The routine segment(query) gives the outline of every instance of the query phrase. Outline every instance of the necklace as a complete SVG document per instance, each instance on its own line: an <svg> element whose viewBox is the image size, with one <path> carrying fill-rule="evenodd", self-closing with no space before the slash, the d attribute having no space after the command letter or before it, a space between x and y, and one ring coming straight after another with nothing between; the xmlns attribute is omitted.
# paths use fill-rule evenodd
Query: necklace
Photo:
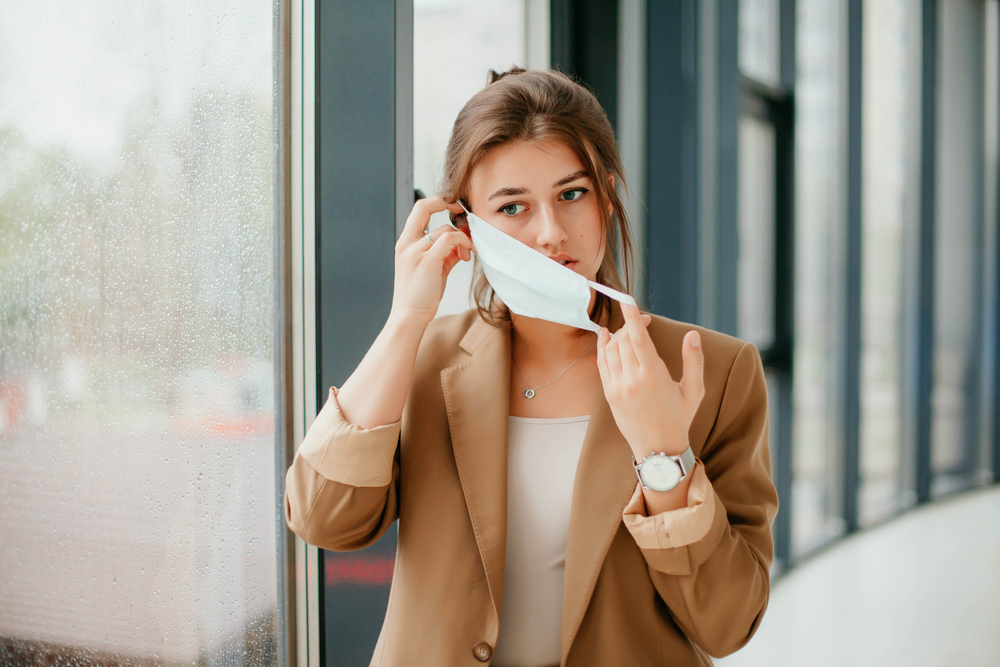
<svg viewBox="0 0 1000 667"><path fill-rule="evenodd" d="M572 367L592 350L596 345L597 340L595 339L594 343L579 357L575 360L563 371L555 378L545 383L534 388L530 388L525 380L517 362L512 352L511 356L520 377L526 388L523 394L525 398L530 399L534 397L536 390L553 383L562 377Z"/></svg>

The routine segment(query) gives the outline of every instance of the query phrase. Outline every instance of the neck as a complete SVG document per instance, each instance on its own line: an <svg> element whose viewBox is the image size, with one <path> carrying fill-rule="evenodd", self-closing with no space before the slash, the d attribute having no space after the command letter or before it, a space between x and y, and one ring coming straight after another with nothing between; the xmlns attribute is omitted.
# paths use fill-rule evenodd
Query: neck
<svg viewBox="0 0 1000 667"><path fill-rule="evenodd" d="M544 359L555 360L578 357L594 344L596 334L573 327L541 319L520 316L510 313L513 327L512 344L512 351L519 361L523 359ZM592 309L597 294L592 294L590 309Z"/></svg>

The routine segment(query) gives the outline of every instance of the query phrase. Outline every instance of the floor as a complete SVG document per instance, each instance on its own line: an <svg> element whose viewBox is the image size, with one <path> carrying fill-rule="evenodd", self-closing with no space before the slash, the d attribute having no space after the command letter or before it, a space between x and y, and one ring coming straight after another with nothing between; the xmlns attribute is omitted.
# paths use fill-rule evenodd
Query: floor
<svg viewBox="0 0 1000 667"><path fill-rule="evenodd" d="M723 667L837 666L980 667L1000 665L1000 485L992 485L912 510L880 526L856 534L802 564L774 584L767 613L755 636L743 650L714 663Z"/></svg>

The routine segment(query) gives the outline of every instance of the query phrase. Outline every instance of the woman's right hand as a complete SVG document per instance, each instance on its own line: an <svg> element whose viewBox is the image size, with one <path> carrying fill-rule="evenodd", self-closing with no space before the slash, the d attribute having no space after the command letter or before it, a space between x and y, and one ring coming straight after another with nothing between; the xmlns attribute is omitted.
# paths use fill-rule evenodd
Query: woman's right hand
<svg viewBox="0 0 1000 667"><path fill-rule="evenodd" d="M435 316L450 272L459 261L470 261L473 248L472 241L468 234L445 225L430 231L433 245L424 233L432 214L446 210L459 214L465 212L458 203L450 204L439 196L416 201L395 248L394 289L390 317L417 322L426 327Z"/></svg>
<svg viewBox="0 0 1000 667"><path fill-rule="evenodd" d="M432 231L433 243L423 234L433 213L448 210L458 213L464 212L459 204L450 204L438 196L416 202L395 248L395 269L393 298L389 319L356 369L340 388L337 397L342 414L347 421L366 430L400 420L412 379L419 347L426 327L435 316L449 273L459 261L471 259L472 241L467 234L445 225Z"/></svg>

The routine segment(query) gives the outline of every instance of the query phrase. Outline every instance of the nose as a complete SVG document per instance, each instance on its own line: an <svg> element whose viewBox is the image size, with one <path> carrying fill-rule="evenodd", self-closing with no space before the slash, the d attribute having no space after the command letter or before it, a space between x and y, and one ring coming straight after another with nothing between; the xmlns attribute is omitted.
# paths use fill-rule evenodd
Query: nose
<svg viewBox="0 0 1000 667"><path fill-rule="evenodd" d="M568 237L558 213L553 206L542 206L538 212L536 220L536 242L541 247L559 247L566 241Z"/></svg>

